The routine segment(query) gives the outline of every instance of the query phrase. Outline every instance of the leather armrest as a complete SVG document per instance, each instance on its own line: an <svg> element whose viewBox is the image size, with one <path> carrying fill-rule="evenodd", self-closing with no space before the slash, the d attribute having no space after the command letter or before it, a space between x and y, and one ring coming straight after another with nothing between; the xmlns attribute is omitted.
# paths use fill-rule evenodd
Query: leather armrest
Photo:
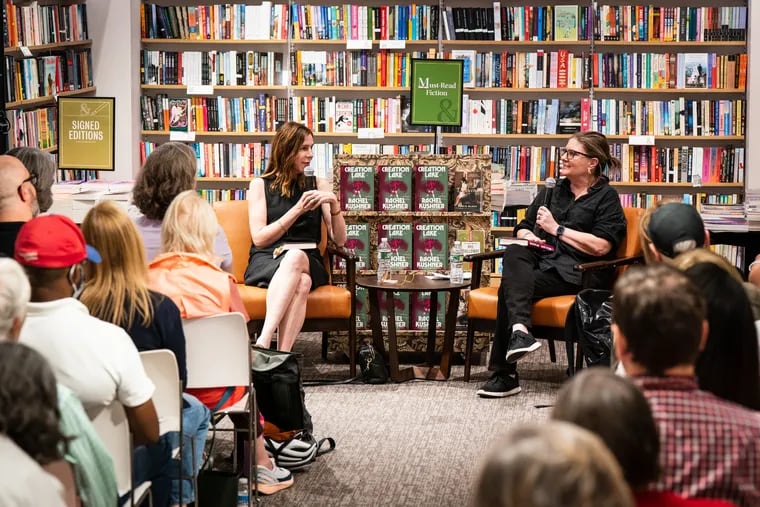
<svg viewBox="0 0 760 507"><path fill-rule="evenodd" d="M464 262L481 262L485 260L500 258L504 254L504 250L493 250L493 251L470 254L464 256Z"/></svg>
<svg viewBox="0 0 760 507"><path fill-rule="evenodd" d="M642 262L644 258L642 254L641 255L633 256L600 261L596 261L575 265L574 269L582 272L601 269L611 268L615 268L626 265L636 264Z"/></svg>

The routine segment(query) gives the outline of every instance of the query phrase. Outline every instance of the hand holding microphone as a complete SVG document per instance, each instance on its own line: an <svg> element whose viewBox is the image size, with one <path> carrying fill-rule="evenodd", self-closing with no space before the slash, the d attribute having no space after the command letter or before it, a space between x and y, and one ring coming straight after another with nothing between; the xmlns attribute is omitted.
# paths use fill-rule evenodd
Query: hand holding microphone
<svg viewBox="0 0 760 507"><path fill-rule="evenodd" d="M316 190L317 188L315 173L313 168L308 167L304 170L305 182L305 186L304 191Z"/></svg>
<svg viewBox="0 0 760 507"><path fill-rule="evenodd" d="M551 230L553 224L556 224L553 215L549 209L551 202L553 191L556 185L556 180L550 176L545 181L546 192L544 198L544 204L538 209L534 231L537 234L539 230Z"/></svg>

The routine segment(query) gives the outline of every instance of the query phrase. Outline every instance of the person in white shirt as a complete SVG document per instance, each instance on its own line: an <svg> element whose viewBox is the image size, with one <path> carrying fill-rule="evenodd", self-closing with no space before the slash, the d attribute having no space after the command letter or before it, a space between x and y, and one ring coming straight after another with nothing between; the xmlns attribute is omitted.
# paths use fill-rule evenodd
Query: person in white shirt
<svg viewBox="0 0 760 507"><path fill-rule="evenodd" d="M0 433L0 504L4 507L28 507L32 505L42 507L61 507L66 505L63 498L63 485L55 478L46 472L8 437Z"/></svg>

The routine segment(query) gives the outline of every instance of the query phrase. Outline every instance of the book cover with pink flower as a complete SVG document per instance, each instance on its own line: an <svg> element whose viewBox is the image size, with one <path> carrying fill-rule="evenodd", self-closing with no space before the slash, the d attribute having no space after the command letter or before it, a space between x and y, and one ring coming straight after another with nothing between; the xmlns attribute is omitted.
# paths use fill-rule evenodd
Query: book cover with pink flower
<svg viewBox="0 0 760 507"><path fill-rule="evenodd" d="M384 237L388 237L388 242L391 248L390 263L391 270L408 270L412 269L413 237L411 223L382 223L378 225L378 243Z"/></svg>
<svg viewBox="0 0 760 507"><path fill-rule="evenodd" d="M356 264L356 270L368 270L370 265L369 256L369 223L354 223L352 224L346 224L346 240L343 247L353 255L358 257ZM345 260L338 257L337 269L345 269Z"/></svg>
<svg viewBox="0 0 760 507"><path fill-rule="evenodd" d="M344 211L370 211L374 210L374 194L375 166L371 165L347 165L340 168L340 195L341 209Z"/></svg>
<svg viewBox="0 0 760 507"><path fill-rule="evenodd" d="M382 165L378 167L378 209L381 211L412 211L412 171L413 167L409 165Z"/></svg>
<svg viewBox="0 0 760 507"><path fill-rule="evenodd" d="M415 211L431 212L434 211L447 211L449 194L448 183L448 167L444 165L419 165L414 168L414 206Z"/></svg>
<svg viewBox="0 0 760 507"><path fill-rule="evenodd" d="M431 292L418 292L411 295L411 315L410 317L412 329L424 331L428 330L430 318L430 312L432 307ZM436 314L436 329L443 329L448 293L441 291L437 295Z"/></svg>
<svg viewBox="0 0 760 507"><path fill-rule="evenodd" d="M394 304L394 313L396 325L396 330L406 330L410 329L409 325L410 315L409 309L410 305L410 292L400 292L394 291L392 301L388 301L387 295L387 291L383 290L378 291L378 303L381 321L381 328L387 331L388 321L388 304Z"/></svg>
<svg viewBox="0 0 760 507"><path fill-rule="evenodd" d="M415 223L413 235L414 240L413 251L413 261L414 269L431 271L447 269L448 263L448 225L445 223Z"/></svg>

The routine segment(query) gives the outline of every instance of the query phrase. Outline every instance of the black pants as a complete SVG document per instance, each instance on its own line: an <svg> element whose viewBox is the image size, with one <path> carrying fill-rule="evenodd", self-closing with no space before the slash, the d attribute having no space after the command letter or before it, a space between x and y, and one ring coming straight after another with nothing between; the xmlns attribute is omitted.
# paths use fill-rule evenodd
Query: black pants
<svg viewBox="0 0 760 507"><path fill-rule="evenodd" d="M507 363L505 358L508 348L513 324L523 324L530 329L532 303L536 300L546 297L573 294L577 294L582 286L563 280L556 270L541 271L538 267L541 256L535 251L524 246L510 245L503 254L502 275L499 291L497 316L494 342L489 363L489 370L509 374L516 373L516 363Z"/></svg>

